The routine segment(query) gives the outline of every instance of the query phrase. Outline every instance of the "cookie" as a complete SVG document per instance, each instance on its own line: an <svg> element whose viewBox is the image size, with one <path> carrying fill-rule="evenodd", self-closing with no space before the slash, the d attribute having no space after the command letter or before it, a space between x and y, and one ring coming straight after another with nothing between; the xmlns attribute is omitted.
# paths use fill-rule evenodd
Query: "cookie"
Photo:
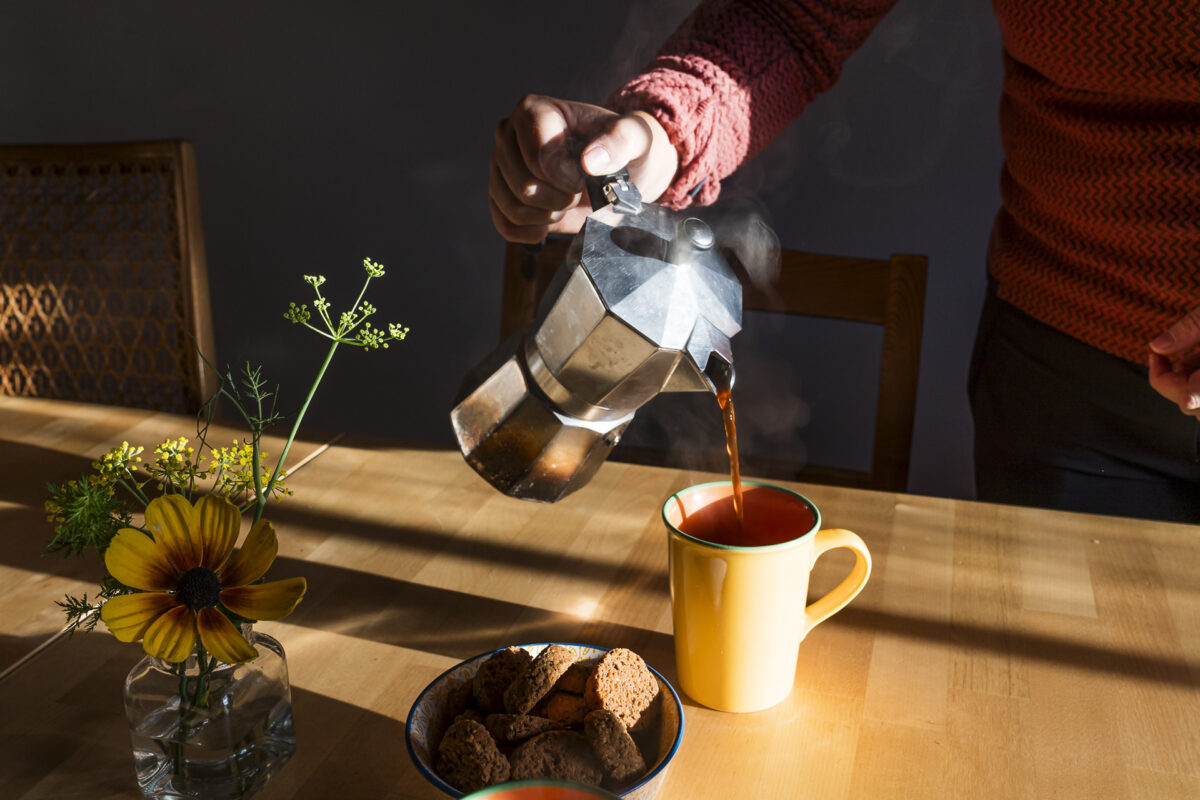
<svg viewBox="0 0 1200 800"><path fill-rule="evenodd" d="M500 747L511 747L544 732L557 729L558 725L549 719L540 716L506 714L500 713L489 715L484 725Z"/></svg>
<svg viewBox="0 0 1200 800"><path fill-rule="evenodd" d="M575 661L553 686L553 692L564 692L582 695L585 690L587 680L595 664L583 661Z"/></svg>
<svg viewBox="0 0 1200 800"><path fill-rule="evenodd" d="M511 769L510 776L512 780L522 780L540 777L574 781L592 785L599 785L603 778L603 770L586 737L581 733L574 731L550 731L528 740L517 747L510 757Z"/></svg>
<svg viewBox="0 0 1200 800"><path fill-rule="evenodd" d="M630 731L638 731L648 727L658 713L659 683L641 657L626 648L615 648L604 655L589 676L584 696L589 708L611 710Z"/></svg>
<svg viewBox="0 0 1200 800"><path fill-rule="evenodd" d="M479 708L485 715L504 711L504 693L517 677L527 669L533 658L525 649L517 647L510 647L504 650L497 651L481 664L472 681L472 686L474 698Z"/></svg>
<svg viewBox="0 0 1200 800"><path fill-rule="evenodd" d="M510 765L483 724L470 719L463 718L456 721L448 728L438 747L435 769L446 782L467 794L494 784L509 780Z"/></svg>
<svg viewBox="0 0 1200 800"><path fill-rule="evenodd" d="M562 727L574 727L582 725L589 709L582 695L555 691L544 698L536 708L539 715L547 718Z"/></svg>
<svg viewBox="0 0 1200 800"><path fill-rule="evenodd" d="M508 687L503 696L504 709L510 713L519 714L528 713L551 689L557 681L577 659L574 651L561 645L551 644L541 651L515 681Z"/></svg>
<svg viewBox="0 0 1200 800"><path fill-rule="evenodd" d="M587 739L607 775L618 784L645 773L647 767L641 752L618 716L611 711L600 709L589 712L585 719L584 730Z"/></svg>

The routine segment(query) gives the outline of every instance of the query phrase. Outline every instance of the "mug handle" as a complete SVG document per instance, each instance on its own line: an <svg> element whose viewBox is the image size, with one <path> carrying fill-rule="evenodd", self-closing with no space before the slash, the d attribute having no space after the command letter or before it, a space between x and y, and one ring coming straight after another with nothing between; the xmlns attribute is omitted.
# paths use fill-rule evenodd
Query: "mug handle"
<svg viewBox="0 0 1200 800"><path fill-rule="evenodd" d="M815 536L813 563L823 554L832 549L844 547L852 550L856 557L854 566L848 576L826 595L808 605L805 610L806 622L805 635L817 625L843 608L860 593L866 584L871 572L871 557L866 545L858 535L846 529L825 529L817 532Z"/></svg>

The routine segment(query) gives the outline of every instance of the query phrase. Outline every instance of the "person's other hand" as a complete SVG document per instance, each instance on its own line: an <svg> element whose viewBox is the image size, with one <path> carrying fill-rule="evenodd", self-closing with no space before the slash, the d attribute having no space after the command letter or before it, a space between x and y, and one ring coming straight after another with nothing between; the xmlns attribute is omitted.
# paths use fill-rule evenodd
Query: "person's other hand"
<svg viewBox="0 0 1200 800"><path fill-rule="evenodd" d="M1193 352L1200 344L1200 306L1171 325L1163 333L1150 343L1149 370L1149 384L1162 396L1177 404L1182 413L1200 418L1200 352Z"/></svg>
<svg viewBox="0 0 1200 800"><path fill-rule="evenodd" d="M627 166L631 178L647 203L657 199L671 182L677 167L677 154L657 120L642 111L624 115L593 105L529 94L518 102L511 116L497 124L489 174L489 207L495 228L508 241L536 244L549 233L576 233L591 210L583 185L583 168L591 175L603 175Z"/></svg>

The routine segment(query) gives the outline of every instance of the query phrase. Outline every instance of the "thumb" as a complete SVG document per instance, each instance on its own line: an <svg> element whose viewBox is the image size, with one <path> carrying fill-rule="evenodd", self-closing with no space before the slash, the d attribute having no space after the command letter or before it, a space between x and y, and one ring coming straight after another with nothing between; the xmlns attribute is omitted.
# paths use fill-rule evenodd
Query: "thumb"
<svg viewBox="0 0 1200 800"><path fill-rule="evenodd" d="M1200 307L1194 309L1171 325L1150 343L1150 348L1153 352L1166 355L1181 352L1200 344Z"/></svg>
<svg viewBox="0 0 1200 800"><path fill-rule="evenodd" d="M647 125L640 117L631 114L617 118L584 148L581 159L585 171L591 175L601 175L615 172L632 162L648 155L652 141L652 135Z"/></svg>

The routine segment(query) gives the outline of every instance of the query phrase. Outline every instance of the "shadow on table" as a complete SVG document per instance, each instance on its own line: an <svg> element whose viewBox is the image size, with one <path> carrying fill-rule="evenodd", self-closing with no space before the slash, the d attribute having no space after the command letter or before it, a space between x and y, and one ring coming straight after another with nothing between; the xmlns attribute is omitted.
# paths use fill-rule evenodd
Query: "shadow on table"
<svg viewBox="0 0 1200 800"><path fill-rule="evenodd" d="M1073 641L1027 632L1015 632L998 627L930 619L850 605L825 624L840 625L912 639L937 642L963 650L1067 665L1092 672L1119 675L1143 681L1189 688L1200 688L1200 672L1183 658L1158 657L1108 648L1081 641Z"/></svg>
<svg viewBox="0 0 1200 800"><path fill-rule="evenodd" d="M287 622L391 645L463 659L506 645L546 641L571 641L606 647L626 647L638 652L658 669L673 662L670 635L596 619L588 619L514 602L318 563L280 557L271 571L273 579L302 574L308 581L309 593ZM627 589L619 575L612 585Z"/></svg>
<svg viewBox="0 0 1200 800"><path fill-rule="evenodd" d="M31 504L35 501L38 509L47 495L46 488L47 482L59 483L78 478L91 471L92 460L85 457L48 448L0 439L0 462L7 465L6 478L0 486L0 501ZM19 469L18 465L36 465L37 469Z"/></svg>
<svg viewBox="0 0 1200 800"><path fill-rule="evenodd" d="M37 508L27 507L0 509L0 565L42 575L81 579L98 582L103 573L103 568L95 551L88 551L80 557L66 557L61 553L48 553L47 548L54 535L53 527L47 520L40 504ZM0 586L0 598L15 587L13 583ZM62 599L56 595L47 601ZM15 591L29 591L18 586Z"/></svg>
<svg viewBox="0 0 1200 800"><path fill-rule="evenodd" d="M0 686L5 713L0 718L0 793L5 800L45 800L70 797L91 800L136 800L137 794L129 734L121 697L126 672L140 659L140 649L105 635L81 635L43 655ZM403 721L293 685L293 703L299 747L291 762L270 782L260 798L371 798L440 796L416 770L406 753Z"/></svg>
<svg viewBox="0 0 1200 800"><path fill-rule="evenodd" d="M311 591L289 622L462 659L507 644L553 640L582 642L607 647L630 647L658 668L674 664L671 635L598 620L588 620L535 607L312 562L280 558L273 569L272 576L306 575ZM1078 640L1074 641L960 621L949 622L851 605L824 624L935 642L967 650L1063 664L1094 672L1116 674L1151 682L1189 687L1200 687L1200 677L1186 660L1117 650ZM618 575L611 585L621 587L623 578ZM666 585L656 588L666 598Z"/></svg>
<svg viewBox="0 0 1200 800"><path fill-rule="evenodd" d="M269 518L279 531L291 524L299 525L309 530L320 531L342 538L383 544L425 555L456 556L483 564L510 565L554 575L565 575L582 581L612 583L612 574L617 567L611 560L524 546L519 541L499 542L447 535L440 531L378 523L344 517L319 510L285 505L270 505ZM668 585L665 554L660 567L621 566L622 577L639 585L655 583L665 592Z"/></svg>
<svg viewBox="0 0 1200 800"><path fill-rule="evenodd" d="M46 635L20 636L5 634L0 636L0 675L54 634Z"/></svg>
<svg viewBox="0 0 1200 800"><path fill-rule="evenodd" d="M458 448L452 441L442 444L398 438L382 438L371 434L353 433L345 433L338 436L338 446L376 452L383 452L401 450L423 452L459 452ZM319 439L324 435L326 440L333 435L326 432L314 434L311 429L306 429L306 434L313 438ZM447 424L447 433L451 430Z"/></svg>
<svg viewBox="0 0 1200 800"><path fill-rule="evenodd" d="M261 799L327 800L333 798L443 797L417 770L407 753L405 741L405 722L301 688L293 687L293 700L297 737L297 751L291 762L268 785Z"/></svg>
<svg viewBox="0 0 1200 800"><path fill-rule="evenodd" d="M47 522L43 504L48 497L47 482L58 484L80 477L91 470L91 461L86 458L46 448L0 440L0 463L6 465L4 481L0 481L0 503L12 505L0 512L0 531L3 546L0 550L0 564L51 574L76 573L71 567L63 568L62 558L45 558L46 547L53 537L53 526ZM19 467L23 464L36 465L36 469Z"/></svg>
<svg viewBox="0 0 1200 800"><path fill-rule="evenodd" d="M57 631L65 620L53 604L64 597L50 577L98 582L104 571L93 551L80 558L65 558L60 554L47 554L47 547L54 535L53 527L46 519L43 503L48 496L46 482L60 483L79 477L91 469L89 459L49 449L0 440L0 463L6 464L5 477L0 483L0 517L0 606L7 615L0 625L7 632L0 635L0 673ZM29 632L39 627L42 631L32 636L11 635L14 630ZM37 469L20 467L24 464L37 465Z"/></svg>

